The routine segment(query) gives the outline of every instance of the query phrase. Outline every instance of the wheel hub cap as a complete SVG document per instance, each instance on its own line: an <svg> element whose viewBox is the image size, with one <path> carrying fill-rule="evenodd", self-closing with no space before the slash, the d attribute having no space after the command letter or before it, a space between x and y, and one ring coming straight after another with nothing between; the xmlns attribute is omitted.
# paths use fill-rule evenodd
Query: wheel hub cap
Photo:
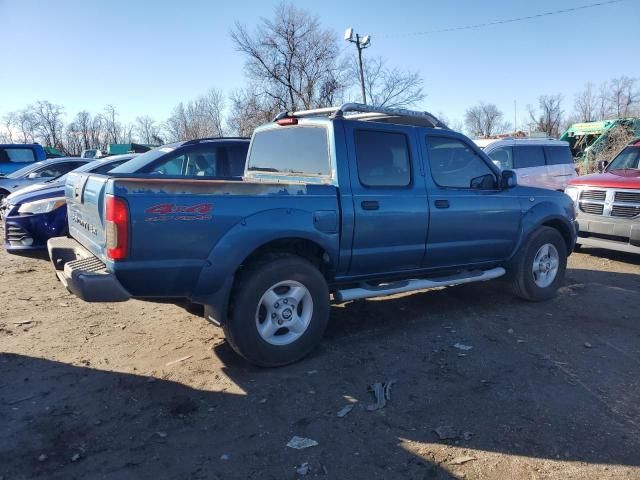
<svg viewBox="0 0 640 480"><path fill-rule="evenodd" d="M533 280L538 287L545 288L552 284L556 277L560 262L559 261L559 255L556 247L552 244L545 244L539 248L539 249L534 257L532 269Z"/></svg>
<svg viewBox="0 0 640 480"><path fill-rule="evenodd" d="M292 280L285 280L270 287L262 296L256 310L256 326L262 339L273 345L287 345L294 342L304 334L310 324L313 312L313 301L310 293L306 287L300 283Z"/></svg>

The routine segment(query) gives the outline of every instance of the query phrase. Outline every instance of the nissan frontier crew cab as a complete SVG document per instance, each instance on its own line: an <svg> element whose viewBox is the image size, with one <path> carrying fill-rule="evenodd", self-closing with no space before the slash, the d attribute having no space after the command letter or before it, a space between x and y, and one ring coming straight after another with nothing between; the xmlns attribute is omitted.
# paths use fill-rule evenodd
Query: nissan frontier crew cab
<svg viewBox="0 0 640 480"><path fill-rule="evenodd" d="M567 257L574 247L576 235L573 201L561 192L518 186L514 172L501 170L466 137L450 130L429 113L346 104L341 107L279 114L273 122L257 129L252 137L243 181L225 181L190 175L174 166L196 157L192 145L155 149L105 175L69 175L66 186L71 238L50 239L48 249L58 276L70 291L88 302L124 301L130 298L185 298L205 307L205 317L223 327L228 343L248 361L261 366L279 366L301 359L320 342L333 303L505 277L516 294L532 302L551 298L564 279Z"/></svg>

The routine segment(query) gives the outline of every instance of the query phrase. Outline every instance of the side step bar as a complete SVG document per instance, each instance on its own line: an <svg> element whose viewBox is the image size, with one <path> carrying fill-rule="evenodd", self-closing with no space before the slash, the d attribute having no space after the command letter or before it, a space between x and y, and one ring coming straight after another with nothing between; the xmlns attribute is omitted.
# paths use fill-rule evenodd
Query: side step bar
<svg viewBox="0 0 640 480"><path fill-rule="evenodd" d="M359 287L340 290L334 292L334 301L339 303L359 299L386 296L402 293L439 287L451 286L494 279L503 276L506 272L504 268L498 267L484 271L469 271L447 277L442 277L430 279L415 279L379 285L372 285L364 283Z"/></svg>

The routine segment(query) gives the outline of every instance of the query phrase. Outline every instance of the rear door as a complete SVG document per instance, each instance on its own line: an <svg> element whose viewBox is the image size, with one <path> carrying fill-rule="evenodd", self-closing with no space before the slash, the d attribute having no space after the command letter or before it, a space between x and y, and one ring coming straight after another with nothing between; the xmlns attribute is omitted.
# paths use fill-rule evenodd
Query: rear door
<svg viewBox="0 0 640 480"><path fill-rule="evenodd" d="M345 126L350 160L350 172L355 216L351 263L349 273L354 276L418 269L424 253L428 222L428 212L425 186L412 130L401 126L368 124L361 122L347 122Z"/></svg>
<svg viewBox="0 0 640 480"><path fill-rule="evenodd" d="M564 190L569 180L577 175L574 169L573 160L570 148L567 146L558 146L545 146L544 148L548 173L549 177L554 184L555 190Z"/></svg>
<svg viewBox="0 0 640 480"><path fill-rule="evenodd" d="M427 163L431 176L427 175L429 190L430 223L426 252L423 262L424 267L431 268L455 267L503 260L509 256L513 250L519 234L521 217L519 199L509 190L499 190L498 173L488 165L490 161L463 139L433 135L428 135L425 139Z"/></svg>
<svg viewBox="0 0 640 480"><path fill-rule="evenodd" d="M518 183L523 185L537 187L553 189L554 183L550 176L547 173L545 156L542 145L516 145L513 147L514 163L514 167L517 171Z"/></svg>

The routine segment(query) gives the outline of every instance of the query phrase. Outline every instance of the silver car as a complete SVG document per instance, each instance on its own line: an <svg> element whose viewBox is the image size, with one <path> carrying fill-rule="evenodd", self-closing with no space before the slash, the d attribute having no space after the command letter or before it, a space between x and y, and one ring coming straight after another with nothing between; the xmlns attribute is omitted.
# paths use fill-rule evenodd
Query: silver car
<svg viewBox="0 0 640 480"><path fill-rule="evenodd" d="M21 188L34 183L43 182L48 180L65 174L83 165L93 159L88 159L73 157L60 157L32 163L16 171L5 176L0 176L0 201L9 194Z"/></svg>
<svg viewBox="0 0 640 480"><path fill-rule="evenodd" d="M561 141L549 138L528 138L524 139L506 139L493 141L484 147L484 151L496 165L503 169L515 170L517 174L518 184L561 191L565 189L568 181L577 176L570 148L568 142Z"/></svg>

